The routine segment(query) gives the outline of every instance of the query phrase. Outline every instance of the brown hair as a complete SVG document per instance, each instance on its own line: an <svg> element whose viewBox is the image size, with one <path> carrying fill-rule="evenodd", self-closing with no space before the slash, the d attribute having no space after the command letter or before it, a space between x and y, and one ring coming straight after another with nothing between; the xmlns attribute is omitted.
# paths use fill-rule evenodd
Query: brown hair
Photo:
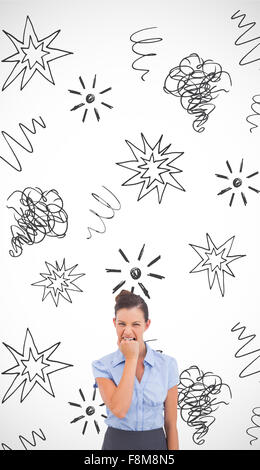
<svg viewBox="0 0 260 470"><path fill-rule="evenodd" d="M131 292L123 289L115 298L116 302L115 307L115 318L116 316L117 311L121 308L130 308L135 307L139 308L143 311L145 323L148 321L148 308L146 303L142 297Z"/></svg>

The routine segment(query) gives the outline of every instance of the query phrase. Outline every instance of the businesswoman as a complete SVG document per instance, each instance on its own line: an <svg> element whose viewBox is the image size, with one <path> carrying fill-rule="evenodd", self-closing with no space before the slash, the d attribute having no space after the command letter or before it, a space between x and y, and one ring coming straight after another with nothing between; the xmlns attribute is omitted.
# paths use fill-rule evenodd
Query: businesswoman
<svg viewBox="0 0 260 470"><path fill-rule="evenodd" d="M102 450L118 450L122 449L141 450L157 449L155 450L179 449L177 426L177 405L179 376L177 362L174 357L155 351L143 339L143 334L149 327L151 321L148 317L148 307L142 297L126 290L122 290L116 297L114 325L116 329L118 350L92 362L92 367L95 380L95 386L99 388L101 396L106 406L107 416L105 422L108 427L105 433Z"/></svg>

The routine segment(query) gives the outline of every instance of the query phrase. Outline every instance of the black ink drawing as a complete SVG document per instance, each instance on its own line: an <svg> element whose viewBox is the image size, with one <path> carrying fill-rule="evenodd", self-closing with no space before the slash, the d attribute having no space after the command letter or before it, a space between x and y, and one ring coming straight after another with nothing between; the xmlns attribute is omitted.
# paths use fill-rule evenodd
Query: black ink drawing
<svg viewBox="0 0 260 470"><path fill-rule="evenodd" d="M20 402L21 402L25 399L35 386L37 384L53 397L55 397L49 377L51 374L68 367L72 367L73 365L50 359L49 359L59 346L60 342L53 345L43 351L39 352L36 346L32 335L29 329L27 327L22 353L20 353L10 346L5 343L3 343L13 356L16 361L16 365L1 373L3 374L16 376L3 398L2 403L4 403L21 385L22 387Z"/></svg>
<svg viewBox="0 0 260 470"><path fill-rule="evenodd" d="M230 180L230 185L220 191L217 195L222 195L226 193L228 191L232 190L232 194L229 203L230 208L232 205L236 190L241 192L240 193L245 206L247 204L247 200L245 195L243 191L241 191L241 187L243 183L242 179L243 163L243 158L242 158L239 169L239 173L235 175L234 176L232 170L231 166L227 160L226 164L231 175L232 176L229 176L221 174L216 174L217 177L222 178L228 180ZM260 190L246 184L246 183L245 179L244 187L246 185L248 189L249 189L259 194ZM257 171L253 173L246 176L244 177L247 178L251 178L255 176L260 172Z"/></svg>
<svg viewBox="0 0 260 470"><path fill-rule="evenodd" d="M252 445L252 443L254 440L258 440L258 437L255 436L250 433L249 430L254 429L260 428L260 407L256 407L251 411L253 411L253 415L251 418L251 422L255 425L248 428L247 427L246 433L250 436L254 438L250 440L250 445ZM257 422L254 421L254 419L256 416ZM256 411L257 410L259 411Z"/></svg>
<svg viewBox="0 0 260 470"><path fill-rule="evenodd" d="M17 225L12 225L11 228L12 237L11 242L13 250L9 250L9 254L13 257L20 256L23 251L23 243L30 245L41 242L46 236L59 238L63 238L66 234L68 226L68 216L63 207L63 202L57 190L53 189L47 191L43 191L39 188L26 187L23 191L16 190L8 197L8 201L11 198L12 205L7 207L15 211L14 215Z"/></svg>
<svg viewBox="0 0 260 470"><path fill-rule="evenodd" d="M70 405L80 409L81 414L73 419L70 423L73 424L83 419L85 420L82 431L83 436L84 435L89 421L89 419L93 420L93 415L97 412L93 403L87 406L86 405L86 400L84 395L81 389L79 389L79 393L81 398L82 403L68 402ZM98 434L100 433L100 429L98 423L96 419L94 419L94 423L96 430ZM96 384L93 386L94 390L93 394L92 401L95 401L96 395ZM107 415L103 414L101 414L102 417L107 418ZM98 406L105 406L105 403L102 403L102 404Z"/></svg>
<svg viewBox="0 0 260 470"><path fill-rule="evenodd" d="M144 82L144 76L149 73L149 69L137 67L135 65L136 63L146 57L156 56L157 54L153 52L145 52L147 49L146 45L153 44L162 41L162 38L158 37L150 37L150 33L142 35L141 33L147 31L158 28L154 27L149 27L137 31L133 33L130 37L131 42L133 43L132 50L135 54L139 56L132 64L132 68L139 71L144 72L141 77Z"/></svg>
<svg viewBox="0 0 260 470"><path fill-rule="evenodd" d="M192 437L195 444L202 445L205 441L205 439L201 439L208 433L210 427L215 421L213 414L219 407L214 408L222 403L229 405L223 398L222 401L217 401L216 395L222 393L223 396L223 388L228 386L231 398L232 394L229 385L223 383L221 378L211 372L207 372L205 373L196 366L194 365L181 372L180 377L180 381L178 385L178 406L182 418L190 427L194 427L196 430Z"/></svg>
<svg viewBox="0 0 260 470"><path fill-rule="evenodd" d="M121 185L124 186L128 186L141 184L142 186L138 197L138 201L148 194L153 190L157 190L158 200L161 203L167 185L185 191L185 190L173 175L182 171L174 166L172 163L178 158L183 155L183 152L167 152L171 145L171 143L162 149L161 146L163 134L154 146L150 146L142 132L141 134L143 149L139 148L128 140L125 140L136 160L115 163L136 173L134 175Z"/></svg>
<svg viewBox="0 0 260 470"><path fill-rule="evenodd" d="M229 266L230 263L247 255L237 255L229 256L233 243L235 236L230 238L220 246L218 247L214 244L209 234L206 234L208 246L207 247L203 247L192 244L189 244L198 254L200 256L201 260L197 266L190 271L190 273L194 273L199 272L206 270L208 275L208 283L211 290L216 277L217 278L218 284L223 297L225 292L224 275L226 273L234 277L235 277L232 271Z"/></svg>
<svg viewBox="0 0 260 470"><path fill-rule="evenodd" d="M251 108L254 113L246 117L247 122L253 126L253 127L250 128L250 132L252 133L252 130L257 127L258 127L258 124L257 124L248 118L250 118L258 116L260 116L260 94L256 95L254 95L252 99L253 101L253 105L252 103ZM257 108L259 109L254 109Z"/></svg>
<svg viewBox="0 0 260 470"><path fill-rule="evenodd" d="M119 200L118 199L114 194L114 193L104 186L101 186L111 193L117 201L120 207L116 208L112 207L109 203L98 195L94 193L92 193L92 195L95 199L106 207L107 207L112 210L112 215L110 216L106 216L102 215L102 216L90 208L89 211L95 214L99 218L103 225L104 230L103 231L97 230L91 227L88 227L89 235L91 235L85 238L90 239L92 236L91 231L94 231L98 233L105 233L106 229L106 227L103 221L103 219L110 219L114 218L115 210L119 210L121 209L121 205Z"/></svg>
<svg viewBox="0 0 260 470"><path fill-rule="evenodd" d="M249 340L235 353L235 357L238 358L242 357L247 356L254 353L260 352L260 348L252 351L242 353L239 355L238 353L254 339L256 335L254 334L242 337L242 335L247 327L242 326L238 327L236 326L241 322L239 322L231 328L232 332L240 330L242 330L238 337L239 341L244 340L249 338ZM243 375L242 375L245 370L249 368L260 356L260 354L252 360L242 371L239 375L240 378L248 377L248 376L256 374L260 372L260 369L256 371Z"/></svg>
<svg viewBox="0 0 260 470"><path fill-rule="evenodd" d="M42 123L33 118L32 120L32 124L33 128L32 130L23 124L19 122L19 126L25 137L28 143L29 148L28 148L12 137L11 135L4 131L1 131L2 134L14 157L10 156L9 159L7 159L1 156L0 157L3 160L9 165L13 168L18 171L22 171L22 168L19 160L9 140L14 142L18 145L23 149L30 153L33 153L33 148L31 143L24 129L33 134L36 134L36 127L34 123L35 123L44 128L46 128L46 126L42 118L40 117Z"/></svg>
<svg viewBox="0 0 260 470"><path fill-rule="evenodd" d="M36 432L37 431L32 431L32 442L28 440L28 439L21 435L19 435L19 439L21 443L25 450L28 450L28 445L32 447L36 447L36 440L35 436L39 437L41 440L45 441L46 439L46 438L42 430L40 428L41 435ZM3 443L2 442L2 447L5 451L5 449L12 450L10 447ZM24 443L26 442L27 444Z"/></svg>
<svg viewBox="0 0 260 470"><path fill-rule="evenodd" d="M11 41L16 49L16 53L2 60L2 62L16 62L16 63L7 79L2 87L2 91L6 88L23 72L22 77L20 91L24 88L36 72L40 73L43 77L51 83L55 84L51 71L49 63L52 61L73 53L66 51L51 47L50 45L61 31L59 30L39 40L29 16L27 16L24 29L22 40L19 40L11 34L3 30L3 31Z"/></svg>
<svg viewBox="0 0 260 470"><path fill-rule="evenodd" d="M92 83L92 87L86 94L86 88L82 78L80 76L79 79L83 91L67 90L71 93L82 96L83 94L82 102L74 106L70 111L76 110L84 106L84 111L82 121L84 123L89 107L93 107L94 111L97 121L100 121L100 116L99 111L96 106L100 104L110 109L114 107L109 104L101 100L103 99L103 94L106 93L112 89L111 87L104 89L99 92L95 90L96 84L96 75L95 75Z"/></svg>
<svg viewBox="0 0 260 470"><path fill-rule="evenodd" d="M146 272L142 264L141 259L143 255L145 244L144 244L140 251L138 256L137 261L134 261L134 266L129 269L129 267L126 269L125 276L130 277L130 283L132 280L137 281L137 283L146 297L150 298L149 292L146 287L142 283L138 281L140 278L146 276L144 275L153 277L157 279L163 279L166 277L161 275L149 272ZM126 280L121 280L113 289L113 293L114 293L123 286L126 282ZM147 268L158 261L161 257L160 255L150 261L146 266ZM122 256L126 263L129 263L129 261L123 250L119 249L120 256ZM123 271L120 269L111 269L107 268L106 272L120 273ZM134 292L134 286L131 287L131 292Z"/></svg>
<svg viewBox="0 0 260 470"><path fill-rule="evenodd" d="M72 303L72 301L68 292L69 290L74 291L83 292L78 286L74 284L76 280L85 275L84 273L78 274L72 274L72 271L79 265L77 264L70 268L66 268L65 263L65 258L64 258L61 267L56 260L56 266L46 261L45 262L46 266L48 270L48 273L40 273L43 279L30 285L37 286L45 288L44 289L42 301L50 294L57 308L59 301L59 297L62 296L66 300Z"/></svg>
<svg viewBox="0 0 260 470"><path fill-rule="evenodd" d="M181 106L190 114L194 115L195 119L193 123L193 129L198 132L202 132L206 129L203 126L207 121L210 114L215 108L213 100L217 98L219 93L223 91L227 92L230 91L223 86L230 86L224 83L224 73L228 76L231 86L232 84L231 78L228 72L223 71L221 65L209 59L204 61L198 54L193 53L180 61L179 65L171 69L165 80L163 89L167 93L180 98Z"/></svg>
<svg viewBox="0 0 260 470"><path fill-rule="evenodd" d="M239 11L241 10L237 10L231 17L232 20L239 18L243 18L239 21L238 26L240 29L248 27L238 38L235 42L235 45L239 46L245 44L256 41L260 39L260 36L259 36L239 42L239 40L251 30L256 24L255 22L247 23L243 24L244 20L245 20L246 14L242 14L238 15ZM253 59L243 63L243 61L246 57L250 55L250 53L258 47L260 43L260 41L258 41L256 45L247 53L245 54L239 62L240 65L246 65L260 60L260 57L255 59Z"/></svg>

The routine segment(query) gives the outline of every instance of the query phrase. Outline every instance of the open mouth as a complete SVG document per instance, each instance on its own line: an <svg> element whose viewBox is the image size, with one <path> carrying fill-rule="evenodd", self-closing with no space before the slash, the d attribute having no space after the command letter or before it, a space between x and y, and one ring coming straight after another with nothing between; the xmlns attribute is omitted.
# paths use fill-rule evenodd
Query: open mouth
<svg viewBox="0 0 260 470"><path fill-rule="evenodd" d="M130 341L133 340L137 340L134 338L129 338L131 337L127 338L129 337L124 337L122 338Z"/></svg>

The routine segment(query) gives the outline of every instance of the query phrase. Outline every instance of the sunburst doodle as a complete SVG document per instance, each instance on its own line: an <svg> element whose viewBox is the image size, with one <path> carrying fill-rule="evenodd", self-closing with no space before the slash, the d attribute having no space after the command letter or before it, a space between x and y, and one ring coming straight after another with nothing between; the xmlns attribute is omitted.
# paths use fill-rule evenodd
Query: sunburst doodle
<svg viewBox="0 0 260 470"><path fill-rule="evenodd" d="M66 269L65 262L64 258L62 264L63 265L59 266L56 260L56 266L51 264L52 263L45 262L49 272L47 273L40 273L43 279L30 285L44 287L42 302L50 294L56 306L58 306L60 296L71 303L72 301L68 292L69 290L74 291L83 292L78 286L74 284L76 280L85 275L84 273L78 274L72 274L72 271L78 266L77 264L70 268Z"/></svg>
<svg viewBox="0 0 260 470"><path fill-rule="evenodd" d="M52 61L73 53L55 48L50 47L50 45L61 31L59 30L39 40L29 16L27 16L23 33L23 37L21 41L9 33L3 30L3 31L12 42L16 49L16 53L2 60L2 62L16 62L16 63L3 86L2 91L6 88L23 72L20 90L24 88L36 72L40 73L43 77L53 84L55 84L51 71L49 63Z"/></svg>
<svg viewBox="0 0 260 470"><path fill-rule="evenodd" d="M103 95L112 89L111 87L104 89L101 91L96 91L96 76L95 74L92 84L92 88L86 92L85 84L81 76L79 79L83 91L68 90L70 93L82 96L82 102L74 106L70 111L76 110L84 106L84 111L82 121L84 123L89 108L93 107L95 116L98 122L100 120L100 116L98 108L96 103L100 104L110 109L114 107L109 104L101 100L103 98L98 95Z"/></svg>
<svg viewBox="0 0 260 470"><path fill-rule="evenodd" d="M260 190L257 189L249 185L247 185L247 181L245 180L244 179L244 184L242 179L243 163L243 158L242 158L239 169L239 173L235 175L233 173L231 166L227 160L226 164L230 173L230 175L229 176L220 174L216 174L217 177L225 179L230 181L229 186L220 191L217 195L222 195L228 191L232 190L232 194L229 203L230 208L232 205L235 194L235 191L240 191L241 196L245 206L246 204L247 206L247 200L245 194L241 189L242 189L242 185L255 192L259 194ZM253 173L246 176L244 177L247 178L251 178L255 176L260 172L257 171Z"/></svg>
<svg viewBox="0 0 260 470"><path fill-rule="evenodd" d="M146 268L148 268L159 260L161 257L160 255L153 259L144 267L141 260L143 255L145 244L144 244L140 251L136 261L133 262L133 266L131 268L127 267L124 273L126 277L130 277L130 282L135 281L139 286L146 297L150 298L149 292L145 286L139 280L145 276L149 276L158 279L164 279L165 277L161 275L149 272ZM126 280L121 280L113 289L113 293L114 293L123 286L126 282ZM123 250L119 249L119 252L127 264L129 260L123 251ZM106 272L122 273L122 269L111 269L107 268ZM134 292L134 286L131 287L131 292Z"/></svg>
<svg viewBox="0 0 260 470"><path fill-rule="evenodd" d="M185 191L185 190L172 174L183 172L171 163L184 154L181 152L167 152L171 145L171 143L162 149L161 146L163 134L154 146L150 146L142 132L141 136L143 144L143 149L139 148L129 141L127 139L126 141L136 160L115 163L137 173L121 185L124 186L129 186L138 184L142 185L138 198L138 202L141 199L153 190L157 190L159 204L161 202L167 185L169 185L180 190Z"/></svg>
<svg viewBox="0 0 260 470"><path fill-rule="evenodd" d="M232 271L228 265L232 262L247 255L237 255L229 256L233 243L235 236L232 237L218 247L214 244L209 234L206 234L208 246L206 248L191 244L190 245L200 256L201 260L197 266L190 271L190 273L200 272L206 269L208 276L208 280L210 289L211 289L216 277L222 295L223 297L225 292L224 277L224 273L226 273L234 277L235 277Z"/></svg>
<svg viewBox="0 0 260 470"><path fill-rule="evenodd" d="M70 422L71 424L76 423L84 418L85 420L82 430L82 434L84 435L89 421L89 419L93 419L93 417L96 412L96 410L93 404L86 407L86 400L84 395L81 389L79 389L79 393L81 398L82 403L68 402L70 405L80 409L82 414L76 417ZM94 419L94 423L96 430L98 434L100 433L100 429L98 423L96 419ZM96 388L94 385L94 391L92 400L94 401L96 397ZM107 415L103 414L101 414L102 417L107 418ZM98 406L103 406L106 404L104 403Z"/></svg>
<svg viewBox="0 0 260 470"><path fill-rule="evenodd" d="M55 344L44 351L39 352L36 346L30 330L27 327L22 353L20 353L10 346L5 343L3 343L13 356L16 361L16 365L13 367L1 373L3 374L12 375L16 375L16 376L6 393L2 401L3 404L21 385L22 387L20 402L21 402L25 399L35 386L37 384L53 397L55 396L52 387L49 376L53 373L68 367L72 367L72 365L49 359L61 343L60 342Z"/></svg>

